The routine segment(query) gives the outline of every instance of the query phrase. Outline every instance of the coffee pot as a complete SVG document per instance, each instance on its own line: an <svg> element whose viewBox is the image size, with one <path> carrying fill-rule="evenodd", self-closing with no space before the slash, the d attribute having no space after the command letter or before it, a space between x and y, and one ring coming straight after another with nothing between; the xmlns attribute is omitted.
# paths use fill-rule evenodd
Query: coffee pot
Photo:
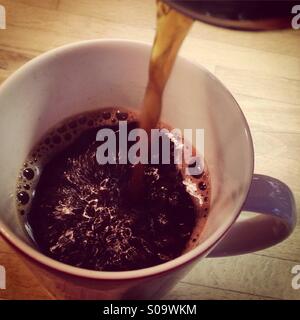
<svg viewBox="0 0 300 320"><path fill-rule="evenodd" d="M244 30L267 30L285 28L291 28L292 13L292 9L297 3L296 1L284 0L255 0L251 1L247 0L230 1L226 0L162 0L180 12L194 19L222 27Z"/></svg>

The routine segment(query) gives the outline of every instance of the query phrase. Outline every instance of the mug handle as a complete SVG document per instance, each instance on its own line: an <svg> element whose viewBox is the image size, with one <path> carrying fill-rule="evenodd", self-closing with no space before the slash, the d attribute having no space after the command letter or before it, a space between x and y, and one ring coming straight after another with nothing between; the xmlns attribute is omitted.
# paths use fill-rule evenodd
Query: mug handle
<svg viewBox="0 0 300 320"><path fill-rule="evenodd" d="M265 175L254 174L248 195L242 210L247 211L255 212L260 214L254 217L245 219L238 219L229 230L213 250L209 253L208 257L221 257L242 254L264 249L280 242L287 238L292 232L296 224L296 210L295 201L292 193L288 186L276 179Z"/></svg>

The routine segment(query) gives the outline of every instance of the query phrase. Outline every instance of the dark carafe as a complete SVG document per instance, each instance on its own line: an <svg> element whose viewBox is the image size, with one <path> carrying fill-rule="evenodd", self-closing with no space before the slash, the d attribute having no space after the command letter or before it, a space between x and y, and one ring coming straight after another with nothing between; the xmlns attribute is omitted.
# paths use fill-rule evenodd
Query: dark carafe
<svg viewBox="0 0 300 320"><path fill-rule="evenodd" d="M224 0L162 0L182 13L194 19L223 27L245 30L266 30L284 28L291 28L292 13L292 9L297 3L297 1L285 0L255 0L251 1L247 0L232 1Z"/></svg>

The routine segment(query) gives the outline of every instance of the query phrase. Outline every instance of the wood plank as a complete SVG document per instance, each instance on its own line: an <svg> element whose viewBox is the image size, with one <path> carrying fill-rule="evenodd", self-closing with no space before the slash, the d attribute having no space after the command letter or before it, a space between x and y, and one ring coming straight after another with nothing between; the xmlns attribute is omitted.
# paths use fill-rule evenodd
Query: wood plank
<svg viewBox="0 0 300 320"><path fill-rule="evenodd" d="M105 0L98 1L96 0L83 0L75 2L71 0L60 0L58 7L58 11L65 13L69 13L82 16L95 18L102 22L103 20L132 26L138 29L143 28L147 29L150 28L154 29L156 13L155 1L145 1L135 0L125 1L119 0L115 1Z"/></svg>
<svg viewBox="0 0 300 320"><path fill-rule="evenodd" d="M44 288L40 285L38 281L31 272L28 268L19 257L4 241L0 235L0 265L4 266L6 270L6 290L0 290L0 299L28 299L32 300L39 299L50 299L51 297Z"/></svg>
<svg viewBox="0 0 300 320"><path fill-rule="evenodd" d="M290 271L295 264L300 264L300 260L297 263L288 261L267 257L250 254L247 255L225 258L205 259L197 264L193 270L182 280L187 283L195 284L228 290L237 291L243 293L269 297L279 299L300 299L300 290L294 290L291 285L293 275Z"/></svg>
<svg viewBox="0 0 300 320"><path fill-rule="evenodd" d="M196 300L272 300L272 298L242 293L237 291L233 291L210 287L187 283L181 281L177 284L175 288L162 299L165 300L183 300L187 299Z"/></svg>
<svg viewBox="0 0 300 320"><path fill-rule="evenodd" d="M65 13L58 11L49 10L42 8L34 7L19 3L16 7L8 0L2 0L6 8L8 28L3 33L9 30L9 26L30 29L30 31L24 29L24 32L31 32L35 30L39 30L45 32L49 31L51 36L52 32L60 33L69 36L77 37L79 39L88 39L108 36L112 34L127 36L127 33L140 37L141 41L143 36L147 35L152 42L154 35L154 28L140 29L130 25L125 25L121 23L115 23L108 20L101 20L91 17Z"/></svg>
<svg viewBox="0 0 300 320"><path fill-rule="evenodd" d="M38 54L62 45L80 40L79 38L62 35L58 33L54 32L36 30L32 30L28 29L11 26L0 36L0 48L3 49L13 50L27 54L34 55ZM34 39L34 41L31 40Z"/></svg>
<svg viewBox="0 0 300 320"><path fill-rule="evenodd" d="M191 35L201 39L213 41L220 43L224 43L261 51L266 52L272 52L278 54L299 58L300 44L299 38L300 32L296 30L286 29L288 30L278 30L263 32L256 32L232 30L225 29L199 22L194 25L192 30ZM256 60L250 62L254 64ZM280 42L277 40L280 39Z"/></svg>
<svg viewBox="0 0 300 320"><path fill-rule="evenodd" d="M229 68L217 65L215 71L217 77L224 82L231 92L235 94L241 94L274 101L297 105L300 100L300 81L272 75L266 73L262 74L255 71L236 69Z"/></svg>
<svg viewBox="0 0 300 320"><path fill-rule="evenodd" d="M185 41L184 50L190 54L190 58L205 66L206 63L213 64L226 68L228 70L237 70L244 73L246 75L254 73L261 77L267 76L271 78L274 76L289 79L300 80L300 61L299 57L292 57L276 53L272 53L268 52L240 46L238 42L232 45L211 40L199 39L189 35Z"/></svg>
<svg viewBox="0 0 300 320"><path fill-rule="evenodd" d="M255 172L272 176L277 178L287 184L292 190L298 198L300 190L300 182L298 178L300 174L299 158L300 150L300 134L278 133L273 133L252 131L255 153Z"/></svg>
<svg viewBox="0 0 300 320"><path fill-rule="evenodd" d="M37 7L45 8L54 10L57 9L59 2L59 0L21 0L11 0L9 1L13 2L14 6L16 6L20 4L25 4L30 6Z"/></svg>
<svg viewBox="0 0 300 320"><path fill-rule="evenodd" d="M233 94L242 109L244 113L252 131L261 131L270 133L273 132L300 133L300 111L299 104L291 104L284 102L280 102L272 100L254 97L241 94Z"/></svg>
<svg viewBox="0 0 300 320"><path fill-rule="evenodd" d="M1 78L5 78L7 77L16 70L24 64L33 58L33 55L23 54L25 53L19 53L15 51L0 49L0 76Z"/></svg>

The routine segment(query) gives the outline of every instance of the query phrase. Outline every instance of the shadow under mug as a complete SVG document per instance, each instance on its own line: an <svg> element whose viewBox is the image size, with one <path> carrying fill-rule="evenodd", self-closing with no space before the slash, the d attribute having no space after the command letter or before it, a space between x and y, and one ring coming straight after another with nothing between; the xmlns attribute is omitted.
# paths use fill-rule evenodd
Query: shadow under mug
<svg viewBox="0 0 300 320"><path fill-rule="evenodd" d="M209 256L222 256L239 254L262 249L280 242L292 232L296 222L295 203L291 192L287 186L274 178L253 174L254 156L252 140L248 125L242 112L237 103L223 84L204 68L181 57L178 58L164 94L162 120L175 128L204 129L205 157L210 172L212 189L211 207L205 227L200 236L200 242L192 250L169 262L145 269L117 272L104 272L81 269L58 262L40 253L30 241L21 224L17 213L15 199L16 183L20 168L29 152L47 130L65 118L85 111L111 106L122 106L139 110L146 85L150 46L142 43L122 40L92 40L64 46L41 55L27 63L0 86L0 142L1 146L0 169L0 233L24 259L45 286L56 298L91 299L144 299L159 298L171 288L202 258ZM261 213L252 218L236 221L242 209Z"/></svg>

